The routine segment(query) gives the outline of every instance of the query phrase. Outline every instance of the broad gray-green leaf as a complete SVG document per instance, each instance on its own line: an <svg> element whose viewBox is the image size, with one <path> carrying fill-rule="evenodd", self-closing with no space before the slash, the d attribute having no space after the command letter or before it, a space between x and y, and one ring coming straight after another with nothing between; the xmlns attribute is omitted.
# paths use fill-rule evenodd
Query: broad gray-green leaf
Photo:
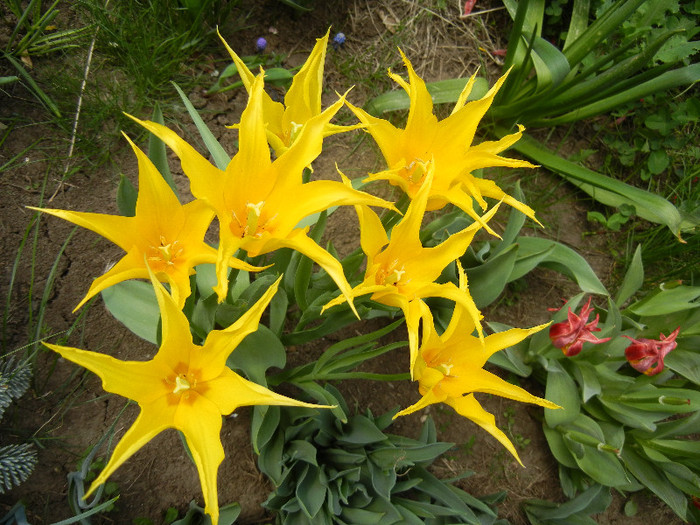
<svg viewBox="0 0 700 525"><path fill-rule="evenodd" d="M371 100L364 108L369 113L376 116L380 116L384 113L392 111L409 109L410 101L408 94L402 89L394 91L391 91L378 96ZM450 79L428 83L426 85L434 104L448 103L452 103L456 102L469 79L467 78L454 78ZM482 77L477 77L476 81L470 94L467 100L475 100L484 96L488 90L488 81Z"/></svg>
<svg viewBox="0 0 700 525"><path fill-rule="evenodd" d="M153 287L150 282L132 280L119 283L106 289L101 292L105 305L111 314L136 335L152 343L157 345L158 333L158 325L160 317L160 312Z"/></svg>
<svg viewBox="0 0 700 525"><path fill-rule="evenodd" d="M558 425L568 423L574 420L579 416L580 410L580 400L577 386L573 380L558 362L550 360L548 369L545 396L546 399L562 407L561 409L544 409L546 424L553 428Z"/></svg>
<svg viewBox="0 0 700 525"><path fill-rule="evenodd" d="M530 237L520 236L517 240L519 247L519 257L547 251L546 255L538 263L560 272L574 279L583 291L592 294L608 295L607 291L586 260L574 250L558 242L538 237Z"/></svg>

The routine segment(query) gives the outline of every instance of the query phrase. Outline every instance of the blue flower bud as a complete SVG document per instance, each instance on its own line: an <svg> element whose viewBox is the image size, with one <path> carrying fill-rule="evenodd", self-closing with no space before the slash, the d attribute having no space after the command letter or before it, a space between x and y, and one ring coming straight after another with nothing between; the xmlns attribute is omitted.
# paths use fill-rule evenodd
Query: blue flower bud
<svg viewBox="0 0 700 525"><path fill-rule="evenodd" d="M257 39L256 44L256 51L260 53L264 51L265 50L267 46L267 42L265 38L261 37Z"/></svg>
<svg viewBox="0 0 700 525"><path fill-rule="evenodd" d="M338 32L334 37L332 41L332 44L335 49L337 49L342 46L345 42L346 38L343 32Z"/></svg>

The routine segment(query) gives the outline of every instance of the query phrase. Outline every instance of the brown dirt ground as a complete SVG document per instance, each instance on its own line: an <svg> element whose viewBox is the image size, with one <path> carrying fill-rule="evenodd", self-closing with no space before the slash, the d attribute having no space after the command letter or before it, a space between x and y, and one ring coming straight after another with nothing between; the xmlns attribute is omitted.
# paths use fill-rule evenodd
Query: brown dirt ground
<svg viewBox="0 0 700 525"><path fill-rule="evenodd" d="M0 93L0 122L21 115L24 123L14 128L0 150L0 165L41 137L40 146L30 151L23 163L2 174L0 181L0 263L3 269L1 297L9 297L8 325L3 337L3 352L20 349L35 337L27 332L31 314L36 323L37 305L58 250L73 227L56 218L42 217L37 232L36 266L31 265L29 241L20 259L15 284L10 296L8 286L14 261L33 214L24 207L39 204L43 180L53 208L116 213L115 196L119 170L135 181L137 164L123 142L112 152L113 166L90 168L91 158L72 160L80 169L64 184L59 184L68 144L68 133L56 128L26 92L15 88ZM327 97L350 87L338 65L354 57L370 74L375 66L366 50L393 49L397 42L428 81L464 75L481 63L489 71L499 69L492 51L504 46L499 36L490 35L486 27L498 27L499 19L491 15L459 20L457 2L448 2L448 9L431 17L418 2L349 0L319 3L313 12L297 17L278 2L253 3L256 28L272 28L264 32L271 50L290 53L287 65L301 64L314 42L330 26L348 35L346 46L327 60ZM2 424L2 443L34 437L41 446L38 467L26 483L0 497L0 514L20 498L26 504L31 524L49 523L72 516L66 500L67 474L77 468L81 456L107 431L126 403L119 397L104 394L96 377L42 350L38 355L34 387L6 414ZM477 496L507 489L508 496L499 513L516 525L527 523L519 504L527 498L562 500L556 464L549 453L540 426L541 410L483 395L484 406L495 414L502 428L509 422L515 441L519 435L530 442L518 448L526 468L521 468L492 438L471 423L436 405L396 422L390 431L414 436L427 415L434 417L441 440L463 444L473 435L477 436L472 447L457 447L435 463L436 473L450 477L468 469L477 473L460 484ZM182 513L192 499L202 503L198 477L175 432L167 430L138 452L112 478L119 486L120 499L115 510L93 522L126 524L143 517L160 524L166 508L175 507ZM59 261L56 280L48 298L41 336L62 333L77 319L72 310L87 289L87 283L120 255L119 249L90 232L78 230ZM219 492L221 504L236 501L242 505L241 523L261 523L271 520L260 506L271 487L258 471L249 438L250 410L243 408L225 422L222 434L227 456L219 471ZM611 275L612 265L606 236L582 237L587 228L585 208L567 186L560 186L544 210L548 232L536 232L563 240L583 252L604 281ZM545 307L560 306L560 299L576 292L573 285L553 272L537 271L528 277L525 289L514 292L486 313L489 319L519 326L531 326L550 319ZM123 328L98 301L88 309L68 343L128 359L142 359L156 350ZM419 394L411 383L382 384L353 381L339 385L349 405L379 413L415 402ZM351 178L379 168L377 153L367 144L356 139L333 140L315 169L332 175L334 160ZM246 101L241 90L205 99L198 93L192 94L207 122L232 153L234 135L222 126L236 121ZM633 495L641 508L637 518L623 517L624 498L618 495L599 523L680 523L670 512L648 495ZM334 215L327 234L341 250L354 246L354 212L342 209ZM260 29L248 28L229 36L232 48L249 53ZM373 365L386 372L405 372L404 350ZM552 177L540 172L528 178L527 191L537 192L552 185ZM135 417L138 409L130 405L118 420L116 435L121 435ZM190 137L195 133L185 115L170 115ZM353 91L353 100L360 105L365 95L361 86ZM214 60L225 63L225 49ZM538 384L528 388L538 395ZM313 354L308 348L294 351ZM37 68L53 66L38 62Z"/></svg>

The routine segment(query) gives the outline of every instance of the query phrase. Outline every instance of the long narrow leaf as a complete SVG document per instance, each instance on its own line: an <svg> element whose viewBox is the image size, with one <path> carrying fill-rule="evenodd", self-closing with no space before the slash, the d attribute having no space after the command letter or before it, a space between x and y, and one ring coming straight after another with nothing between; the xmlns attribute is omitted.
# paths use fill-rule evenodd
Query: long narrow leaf
<svg viewBox="0 0 700 525"><path fill-rule="evenodd" d="M61 113L57 106L49 96L40 88L29 74L20 63L7 53L3 53L3 55L17 70L20 75L28 85L29 88L44 106L55 116L61 118Z"/></svg>
<svg viewBox="0 0 700 525"><path fill-rule="evenodd" d="M623 22L647 0L620 0L615 4L611 5L607 11L594 22L564 51L571 67L575 66L613 32L619 29Z"/></svg>
<svg viewBox="0 0 700 525"><path fill-rule="evenodd" d="M641 99L652 94L691 84L700 81L700 63L668 71L650 80L637 84L630 88L602 100L586 105L559 117L538 119L529 122L529 126L554 126L581 120L614 110L627 103ZM634 77L627 82L635 83Z"/></svg>
<svg viewBox="0 0 700 525"><path fill-rule="evenodd" d="M589 103L606 98L610 95L611 90L614 92L618 90L621 82L627 79L648 65L656 53L664 44L670 38L678 31L669 31L645 47L643 51L618 63L586 81L571 82L569 88L559 93L554 93L535 108L530 108L530 113L535 115L543 109L550 114L573 107L579 107Z"/></svg>
<svg viewBox="0 0 700 525"><path fill-rule="evenodd" d="M562 49L565 51L582 35L588 26L589 13L590 9L590 0L574 0L574 3L571 14L571 19L564 44Z"/></svg>
<svg viewBox="0 0 700 525"><path fill-rule="evenodd" d="M183 91L174 82L173 85L181 98L189 114L196 126L201 136L217 167L224 171L230 162L230 158L224 149L209 129L197 111Z"/></svg>
<svg viewBox="0 0 700 525"><path fill-rule="evenodd" d="M167 159L167 152L165 144L160 138L153 134L150 134L148 144L148 156L178 198L179 200L179 196ZM151 120L162 125L164 124L163 115L159 104L156 103Z"/></svg>
<svg viewBox="0 0 700 525"><path fill-rule="evenodd" d="M524 135L512 148L550 170L556 172L570 182L574 183L595 199L604 204L618 207L625 203L634 206L637 215L648 221L665 225L680 239L680 226L682 221L679 211L668 201L660 196L611 178L564 159L545 148L534 139ZM498 129L497 133L502 136L506 134L504 130Z"/></svg>
<svg viewBox="0 0 700 525"><path fill-rule="evenodd" d="M539 262L539 265L551 268L570 277L576 281L584 292L593 294L608 295L608 292L585 259L574 250L558 242L544 238L520 236L517 240L519 246L518 257L526 257L530 254L547 253ZM510 280L515 276L511 275Z"/></svg>

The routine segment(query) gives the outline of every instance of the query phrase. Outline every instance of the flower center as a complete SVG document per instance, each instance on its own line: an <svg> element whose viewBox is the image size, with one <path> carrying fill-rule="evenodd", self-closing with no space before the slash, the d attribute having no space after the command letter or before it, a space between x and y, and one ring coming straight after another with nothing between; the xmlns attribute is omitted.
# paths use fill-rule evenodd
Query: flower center
<svg viewBox="0 0 700 525"><path fill-rule="evenodd" d="M201 374L201 370L190 370L187 364L180 362L174 369L173 374L168 376L164 381L164 385L167 389L168 394L167 398L169 404L177 404L181 402L191 403L195 401L197 397L196 394L204 394L208 388L207 383L199 381Z"/></svg>
<svg viewBox="0 0 700 525"><path fill-rule="evenodd" d="M261 201L256 203L247 202L245 209L245 223L241 220L234 210L232 214L234 220L231 223L231 229L234 234L241 237L249 236L254 237L260 237L268 227L269 222L277 216L267 219L263 218L263 210L265 201Z"/></svg>
<svg viewBox="0 0 700 525"><path fill-rule="evenodd" d="M183 248L178 240L169 243L162 234L159 238L159 244L150 246L147 252L147 258L153 270L157 272L166 271L175 265L177 258L182 256Z"/></svg>
<svg viewBox="0 0 700 525"><path fill-rule="evenodd" d="M172 392L174 394L178 394L191 388L190 384L186 377L182 375L178 375L175 379L175 387Z"/></svg>
<svg viewBox="0 0 700 525"><path fill-rule="evenodd" d="M425 177L426 171L427 163L419 158L416 158L405 166L398 173L410 183L416 185L420 185Z"/></svg>
<svg viewBox="0 0 700 525"><path fill-rule="evenodd" d="M454 366L452 363L441 363L435 367L438 370L446 376L450 376L451 375L451 371Z"/></svg>
<svg viewBox="0 0 700 525"><path fill-rule="evenodd" d="M381 267L377 273L376 280L376 284L391 285L397 285L401 280L406 271L404 269L403 265L399 268L397 268L399 261L394 259L390 265Z"/></svg>

